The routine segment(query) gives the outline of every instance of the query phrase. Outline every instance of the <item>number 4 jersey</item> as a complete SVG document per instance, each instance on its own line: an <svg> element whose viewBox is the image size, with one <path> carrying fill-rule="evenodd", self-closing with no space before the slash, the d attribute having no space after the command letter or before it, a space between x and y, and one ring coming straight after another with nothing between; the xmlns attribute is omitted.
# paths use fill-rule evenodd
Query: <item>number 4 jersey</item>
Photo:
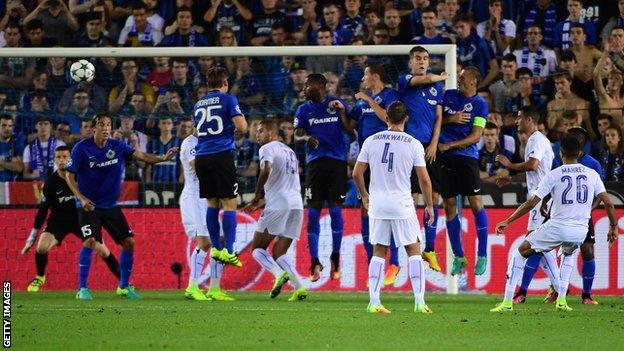
<svg viewBox="0 0 624 351"><path fill-rule="evenodd" d="M365 140L357 161L369 164L371 174L369 191L370 195L369 212L369 217L377 219L403 219L410 218L415 215L415 209L411 195L410 175L414 167L426 167L424 156L424 149L421 143L407 133L387 130L374 134Z"/></svg>
<svg viewBox="0 0 624 351"><path fill-rule="evenodd" d="M535 193L535 195L542 199L548 194L552 194L551 216L549 222L573 228L587 228L591 212L593 199L597 195L606 191L604 185L596 171L580 164L567 164L554 169L545 176L540 183Z"/></svg>
<svg viewBox="0 0 624 351"><path fill-rule="evenodd" d="M198 143L195 149L197 156L214 154L235 149L234 133L235 129L232 119L237 116L243 116L238 101L234 96L214 90L212 90L195 104L193 113L195 125L198 131Z"/></svg>

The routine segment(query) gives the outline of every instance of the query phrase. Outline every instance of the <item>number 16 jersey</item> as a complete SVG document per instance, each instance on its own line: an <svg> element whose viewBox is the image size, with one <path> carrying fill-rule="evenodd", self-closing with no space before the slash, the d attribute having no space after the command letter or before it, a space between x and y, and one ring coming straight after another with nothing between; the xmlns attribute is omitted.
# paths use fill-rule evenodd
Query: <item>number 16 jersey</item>
<svg viewBox="0 0 624 351"><path fill-rule="evenodd" d="M209 155L235 149L234 133L235 129L232 119L237 116L243 116L237 98L232 95L213 90L200 99L194 106L193 115L194 123L198 131L198 142L195 148L196 156Z"/></svg>
<svg viewBox="0 0 624 351"><path fill-rule="evenodd" d="M406 219L415 216L415 209L411 194L410 176L414 167L426 167L424 156L424 149L421 143L407 133L387 130L377 133L367 138L364 142L357 161L367 163L371 173L369 191L370 195L369 212L369 217L377 219Z"/></svg>

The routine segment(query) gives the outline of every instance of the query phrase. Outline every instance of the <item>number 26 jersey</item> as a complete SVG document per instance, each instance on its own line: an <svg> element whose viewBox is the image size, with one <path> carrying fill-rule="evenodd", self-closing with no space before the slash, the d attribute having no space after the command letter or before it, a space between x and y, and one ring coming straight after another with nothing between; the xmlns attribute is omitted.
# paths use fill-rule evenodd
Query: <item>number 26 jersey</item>
<svg viewBox="0 0 624 351"><path fill-rule="evenodd" d="M232 119L237 116L243 116L237 98L232 95L213 90L200 99L195 105L193 111L193 115L194 123L198 131L198 142L195 148L196 156L209 155L231 150L235 149L234 133L235 129Z"/></svg>

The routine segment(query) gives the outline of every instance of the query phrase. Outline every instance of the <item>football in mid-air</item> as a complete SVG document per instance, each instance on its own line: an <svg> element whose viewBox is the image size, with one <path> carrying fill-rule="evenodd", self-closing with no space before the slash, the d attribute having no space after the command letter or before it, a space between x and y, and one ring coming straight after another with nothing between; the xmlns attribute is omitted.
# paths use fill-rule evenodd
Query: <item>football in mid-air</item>
<svg viewBox="0 0 624 351"><path fill-rule="evenodd" d="M75 81L79 83L84 82L89 82L94 79L95 72L95 68L93 64L87 60L82 59L73 63L70 68L70 72L71 78Z"/></svg>

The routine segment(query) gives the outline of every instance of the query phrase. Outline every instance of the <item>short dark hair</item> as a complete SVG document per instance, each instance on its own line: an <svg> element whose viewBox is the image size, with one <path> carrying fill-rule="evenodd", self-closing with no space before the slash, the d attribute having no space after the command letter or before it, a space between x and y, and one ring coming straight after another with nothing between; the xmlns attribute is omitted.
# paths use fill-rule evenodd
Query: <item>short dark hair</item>
<svg viewBox="0 0 624 351"><path fill-rule="evenodd" d="M328 32L333 33L333 31L329 26L325 25L322 26L318 29L317 33L324 32Z"/></svg>
<svg viewBox="0 0 624 351"><path fill-rule="evenodd" d="M560 145L560 149L563 157L568 158L578 158L580 150L580 144L578 139L575 135L566 134L561 140Z"/></svg>
<svg viewBox="0 0 624 351"><path fill-rule="evenodd" d="M265 118L261 120L260 119L259 125L261 125L265 127L266 129L271 130L277 133L279 128L278 129L278 125L274 119L270 118Z"/></svg>
<svg viewBox="0 0 624 351"><path fill-rule="evenodd" d="M530 118L536 125L539 124L541 117L540 113L535 109L531 107L526 107L521 109L521 116L526 118Z"/></svg>
<svg viewBox="0 0 624 351"><path fill-rule="evenodd" d="M571 50L570 49L562 51L560 58L560 61L571 61L578 62L577 59L576 54Z"/></svg>
<svg viewBox="0 0 624 351"><path fill-rule="evenodd" d="M192 15L192 9L190 7L186 6L181 6L183 7L178 8L176 12L176 18L178 14L182 12L190 12Z"/></svg>
<svg viewBox="0 0 624 351"><path fill-rule="evenodd" d="M575 28L579 28L584 32L582 33L586 34L586 31L584 25L580 23L572 23L570 27L570 31Z"/></svg>
<svg viewBox="0 0 624 351"><path fill-rule="evenodd" d="M61 145L56 147L55 152L65 151L70 152L71 152L70 148L66 145Z"/></svg>
<svg viewBox="0 0 624 351"><path fill-rule="evenodd" d="M379 75L380 79L384 84L388 83L387 74L383 64L379 63L369 63L367 66L371 74L375 74Z"/></svg>
<svg viewBox="0 0 624 351"><path fill-rule="evenodd" d="M565 78L566 80L570 82L572 81L572 77L569 71L561 70L563 71L558 71L554 73L553 80L553 81L558 78L561 77Z"/></svg>
<svg viewBox="0 0 624 351"><path fill-rule="evenodd" d="M502 4L502 0L489 0L489 5L493 5L491 4L497 3L497 2Z"/></svg>
<svg viewBox="0 0 624 351"><path fill-rule="evenodd" d="M498 125L494 124L496 123L490 122L486 122L485 128L483 129L494 129L498 130L499 129Z"/></svg>
<svg viewBox="0 0 624 351"><path fill-rule="evenodd" d="M613 27L610 31L610 34L612 34L614 30L623 30L624 32L624 27L622 26L617 26Z"/></svg>
<svg viewBox="0 0 624 351"><path fill-rule="evenodd" d="M101 113L96 113L92 119L91 118L91 123L92 127L95 127L101 120L105 119L109 119L111 122L112 124L112 118L109 114L104 112L99 112Z"/></svg>
<svg viewBox="0 0 624 351"><path fill-rule="evenodd" d="M0 113L0 120L9 120L14 121L14 117L12 115L4 113Z"/></svg>
<svg viewBox="0 0 624 351"><path fill-rule="evenodd" d="M189 65L189 61L188 58L184 57L175 57L173 58L172 59L172 64L176 62L178 63L182 63L188 66Z"/></svg>
<svg viewBox="0 0 624 351"><path fill-rule="evenodd" d="M287 32L286 26L281 22L275 22L271 27L271 31L281 29L285 31L283 32Z"/></svg>
<svg viewBox="0 0 624 351"><path fill-rule="evenodd" d="M564 119L577 119L578 117L577 111L575 110L565 110L564 112L563 110L561 117Z"/></svg>
<svg viewBox="0 0 624 351"><path fill-rule="evenodd" d="M512 62L516 63L517 61L517 59L515 55L511 53L507 53L509 54L504 55L502 59L502 61Z"/></svg>
<svg viewBox="0 0 624 351"><path fill-rule="evenodd" d="M399 101L395 101L390 104L387 108L387 115L390 122L394 124L398 124L404 121L407 116L407 112L405 104Z"/></svg>
<svg viewBox="0 0 624 351"><path fill-rule="evenodd" d="M528 75L529 77L533 77L533 73L532 70L526 67L521 67L516 70L515 75L515 76L517 80L521 75Z"/></svg>
<svg viewBox="0 0 624 351"><path fill-rule="evenodd" d="M567 135L570 135L576 137L581 147L585 144L588 139L589 141L589 133L584 128L578 127L572 127L574 128L570 128L567 132Z"/></svg>
<svg viewBox="0 0 624 351"><path fill-rule="evenodd" d="M453 25L455 25L460 22L463 22L468 23L472 25L474 21L472 16L466 13L460 13L456 15L456 16L453 20Z"/></svg>
<svg viewBox="0 0 624 351"><path fill-rule="evenodd" d="M313 74L309 74L307 78L308 83L322 85L320 86L325 87L327 83L327 80L323 74L317 73L311 73Z"/></svg>
<svg viewBox="0 0 624 351"><path fill-rule="evenodd" d="M436 17L438 16L438 12L436 8L432 6L426 6L422 11L423 15L425 13L434 13Z"/></svg>
<svg viewBox="0 0 624 351"><path fill-rule="evenodd" d="M410 57L415 54L418 53L425 53L429 54L428 50L421 46L415 46L410 50L409 55Z"/></svg>
<svg viewBox="0 0 624 351"><path fill-rule="evenodd" d="M147 12L149 8L148 8L147 4L146 4L142 1L135 1L131 9L134 10L138 10L143 9Z"/></svg>
<svg viewBox="0 0 624 351"><path fill-rule="evenodd" d="M226 68L222 67L214 67L207 72L206 79L206 84L209 89L217 89L222 87L225 80L227 80L229 74Z"/></svg>
<svg viewBox="0 0 624 351"><path fill-rule="evenodd" d="M44 29L44 25L42 21L40 19L36 18L29 20L28 22L24 24L24 30L27 31L33 30L36 29Z"/></svg>
<svg viewBox="0 0 624 351"><path fill-rule="evenodd" d="M611 115L602 113L604 114L599 114L597 118L597 121L605 119L609 121L612 125L613 123L613 117ZM0 117L1 119L1 115Z"/></svg>
<svg viewBox="0 0 624 351"><path fill-rule="evenodd" d="M389 31L389 30L388 26L384 23L382 22L378 22L380 23L376 24L373 30L373 32L374 34L374 31L381 30Z"/></svg>

